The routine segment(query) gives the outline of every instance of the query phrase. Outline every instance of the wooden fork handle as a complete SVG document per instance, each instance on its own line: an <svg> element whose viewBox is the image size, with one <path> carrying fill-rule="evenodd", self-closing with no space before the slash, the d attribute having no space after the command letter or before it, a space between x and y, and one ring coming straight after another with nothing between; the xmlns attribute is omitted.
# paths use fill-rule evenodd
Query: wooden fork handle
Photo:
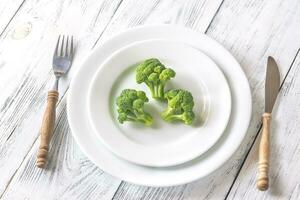
<svg viewBox="0 0 300 200"><path fill-rule="evenodd" d="M269 152L270 154L269 147L270 125L271 121L271 114L269 113L264 113L262 117L263 117L263 126L262 135L259 147L259 156L258 169L258 173L257 188L262 191L264 191L268 189L269 185L269 174L268 176L269 168Z"/></svg>
<svg viewBox="0 0 300 200"><path fill-rule="evenodd" d="M56 111L56 104L58 100L59 93L55 90L51 90L48 92L47 103L46 108L43 116L42 125L40 131L41 137L40 144L37 156L37 159L36 166L40 168L44 168L47 160L47 156L49 148L49 144L51 140L53 133L55 123Z"/></svg>

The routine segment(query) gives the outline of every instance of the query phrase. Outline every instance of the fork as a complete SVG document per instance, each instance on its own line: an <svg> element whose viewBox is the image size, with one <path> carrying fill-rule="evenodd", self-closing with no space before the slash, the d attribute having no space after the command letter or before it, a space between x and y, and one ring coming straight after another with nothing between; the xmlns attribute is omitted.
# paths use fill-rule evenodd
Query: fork
<svg viewBox="0 0 300 200"><path fill-rule="evenodd" d="M56 104L58 100L59 93L58 92L58 86L59 80L62 76L66 74L71 66L73 58L74 51L73 42L73 36L59 35L58 39L54 53L53 60L53 69L55 77L55 82L53 87L49 92L48 90L47 103L46 108L44 114L40 131L41 136L39 150L38 150L36 166L40 168L44 168L46 163L49 148L49 144L51 140L53 133L55 123L56 109Z"/></svg>

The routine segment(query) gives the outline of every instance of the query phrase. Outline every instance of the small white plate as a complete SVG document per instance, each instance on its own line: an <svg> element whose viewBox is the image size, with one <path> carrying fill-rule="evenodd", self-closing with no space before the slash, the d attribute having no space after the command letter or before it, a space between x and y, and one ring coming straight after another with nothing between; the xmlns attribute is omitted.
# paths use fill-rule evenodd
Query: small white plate
<svg viewBox="0 0 300 200"><path fill-rule="evenodd" d="M93 163L104 171L116 177L125 181L141 185L152 186L170 186L184 184L206 176L225 164L237 149L245 136L250 121L252 105L250 88L246 77L240 65L235 59L224 47L214 40L205 35L187 28L169 25L157 25L153 26L145 26L137 27L124 31L104 42L99 46L95 48L81 64L73 67L79 69L73 78L68 92L67 107L68 120L72 134L75 140L85 154ZM169 39L189 45L203 52L216 62L224 74L227 80L231 90L232 104L231 117L225 131L215 145L206 152L197 158L189 162L173 167L154 168L134 164L116 156L103 145L92 128L88 119L87 98L91 80L105 59L117 50L132 43L150 39Z"/></svg>
<svg viewBox="0 0 300 200"><path fill-rule="evenodd" d="M201 52L190 46L181 43L164 40L149 40L132 44L121 49L113 54L100 66L91 83L88 99L89 116L94 129L101 140L110 150L120 157L137 164L156 167L163 167L177 165L189 161L202 154L215 144L222 134L226 127L230 116L231 106L231 99L229 87L223 74L212 60ZM175 88L181 88L189 91L193 94L195 105L194 110L196 119L192 126L188 126L181 123L166 123L161 119L159 114L167 107L166 103L160 103L152 99L149 90L145 84L137 84L135 80L135 70L137 65L143 61L152 57L157 58L168 67L170 67L176 71L176 76L167 84L167 89ZM122 90L128 88L141 90L146 92L150 102L145 105L145 109L154 117L154 124L150 127L146 127L140 124L130 123L119 124L117 119L118 115L115 101Z"/></svg>

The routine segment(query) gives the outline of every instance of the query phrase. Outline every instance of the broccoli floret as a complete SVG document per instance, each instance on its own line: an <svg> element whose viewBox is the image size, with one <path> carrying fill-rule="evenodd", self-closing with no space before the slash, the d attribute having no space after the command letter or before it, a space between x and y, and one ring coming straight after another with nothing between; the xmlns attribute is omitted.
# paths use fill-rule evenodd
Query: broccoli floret
<svg viewBox="0 0 300 200"><path fill-rule="evenodd" d="M195 118L195 115L193 111L194 103L192 94L190 92L180 89L174 89L165 93L165 98L166 98L168 102L168 106L166 110L161 114L161 117L166 121L170 122L177 121L181 121L188 125L192 124Z"/></svg>
<svg viewBox="0 0 300 200"><path fill-rule="evenodd" d="M151 92L152 97L159 100L163 100L164 98L164 89L167 82L176 75L175 71L169 68L166 68L159 60L155 58L151 58L146 60L137 67L136 72L136 80L138 84L145 83L149 88Z"/></svg>
<svg viewBox="0 0 300 200"><path fill-rule="evenodd" d="M119 115L118 116L118 121L122 124L126 121L139 122L149 126L153 123L153 119L152 116L144 111L144 103L149 101L144 91L137 91L133 89L126 89L121 92L120 96L116 99L116 103L118 107L117 111Z"/></svg>

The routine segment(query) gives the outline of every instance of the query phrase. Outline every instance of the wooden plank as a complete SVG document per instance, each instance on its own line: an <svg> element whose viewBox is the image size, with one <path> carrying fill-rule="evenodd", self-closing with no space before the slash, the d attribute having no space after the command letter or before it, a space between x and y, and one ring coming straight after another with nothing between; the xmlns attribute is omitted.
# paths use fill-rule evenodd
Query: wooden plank
<svg viewBox="0 0 300 200"><path fill-rule="evenodd" d="M263 85L262 81L264 62L261 57L270 53L275 55L282 66L291 62L292 54L295 53L298 43L294 41L297 30L294 25L299 20L297 15L295 14L298 8L296 2L289 0L287 3L283 2L281 6L278 1L274 1L274 5L270 3L262 2L252 2L248 3L244 1L240 2L225 2L221 8L220 13L207 33L225 45L237 58L243 65L256 96L252 97L256 100L261 97ZM243 159L246 152L254 138L255 133L260 125L259 121L260 115L257 114L262 105L262 98L254 106L255 116L252 120L251 126L245 143L231 160L226 165L211 176L197 182L182 186L167 188L154 188L142 187L129 184L122 184L118 191L115 195L115 199L184 199L203 199L207 198L218 199L224 197ZM108 31L107 36L116 32L108 30L115 28L118 31L127 27L117 28L118 24L117 16L128 22L128 26L133 26L137 23L146 23L147 19L151 20L151 17L137 18L132 10L120 10L123 14L117 13L112 22L107 29ZM266 26L266 22L274 19L274 13L279 13L277 21L275 25L275 30L269 33L270 26ZM35 175L29 175L28 171L23 171L15 175L13 182L21 174L29 177L31 181ZM16 184L12 184L7 191L17 191ZM197 25L193 29L203 32L206 29ZM292 10L293 15L285 15L281 13L287 12L288 8ZM287 73L287 68L283 68L283 74ZM33 183L31 187L37 187L32 180ZM132 25L130 19L135 19ZM19 185L19 187L26 185L25 183ZM265 25L266 29L261 30ZM291 3L291 7L286 6ZM271 12L267 9L271 7ZM235 37L231 37L231 32ZM285 27L286 32L282 31ZM9 195L9 192L3 196ZM126 18L129 14L131 17ZM239 26L235 26L237 22ZM297 194L297 189L294 193Z"/></svg>
<svg viewBox="0 0 300 200"><path fill-rule="evenodd" d="M261 1L257 0L247 1L237 1L225 0L222 5L213 22L207 31L207 34L221 43L232 53L241 64L249 80L253 95L253 116L245 139L240 147L233 157L220 169L211 175L193 183L183 186L163 189L159 188L148 188L122 183L116 194L114 199L221 199L225 198L256 136L261 124L261 114L263 110L264 100L264 80L266 59L268 55L274 55L280 66L281 76L284 77L287 73L295 54L299 48L300 40L295 36L300 34L300 30L298 26L300 19L300 14L299 1L295 0L279 1L281 0L267 1Z"/></svg>
<svg viewBox="0 0 300 200"><path fill-rule="evenodd" d="M187 27L192 28L200 32L205 32L222 2L222 0L211 1L203 0L176 0L178 1L170 0L157 0L145 1L128 0L124 1L116 13L114 17L104 33L100 39L100 42L104 40L108 37L125 29L139 25L147 24L174 24Z"/></svg>
<svg viewBox="0 0 300 200"><path fill-rule="evenodd" d="M298 78L300 75L300 55L299 53L284 83L273 111L270 142L270 150L271 154L270 159L270 187L268 191L259 193L256 187L257 169L259 139L257 139L247 158L239 175L230 192L228 199L300 199L300 176L299 172L300 166L300 160L298 159L300 155L300 137L299 130L300 126L299 121L299 115L297 112L300 108L299 100L300 98L300 79Z"/></svg>
<svg viewBox="0 0 300 200"><path fill-rule="evenodd" d="M98 37L105 29L110 20L117 9L121 1L100 0L89 0L73 1L67 0L43 1L27 0L19 11L17 16L13 19L5 32L0 38L0 54L2 58L2 65L0 77L0 88L1 92L0 103L0 169L1 173L0 186L0 194L2 193L21 164L38 136L38 132L45 103L46 91L52 86L54 79L51 67L52 55L58 34L63 33L69 33L74 35L78 42L76 56L71 72L75 70L77 64L93 46ZM60 82L60 96L64 95L69 83L70 77L65 77ZM118 184L119 180L114 183Z"/></svg>
<svg viewBox="0 0 300 200"><path fill-rule="evenodd" d="M85 155L81 152L71 135L66 116L66 98L64 98L60 104L57 117L57 124L53 138L49 158L51 161L45 170L40 169L35 166L36 154L39 142L35 142L33 146L21 167L20 166L19 172L10 184L11 186L2 197L2 199L69 199L108 199L112 196L119 185L120 181L103 172L89 161Z"/></svg>
<svg viewBox="0 0 300 200"><path fill-rule="evenodd" d="M84 184L81 184L73 169L70 169L70 173L74 173L72 178L69 173L63 171L61 168L68 168L69 163L67 161L63 161L66 157L70 156L68 151L59 151L58 160L55 159L57 154L54 152L52 157L50 157L50 161L54 166L50 165L50 169L56 171L53 173L41 173L39 169L35 168L33 164L38 141L35 141L33 148L25 159L19 171L16 173L3 197L6 198L24 196L29 196L35 191L36 196L41 196L44 194L47 187L55 188L49 192L58 190L68 192L68 198L73 199L82 199L91 198L98 195L100 191L91 189L91 192L85 195L86 190ZM163 16L167 7L173 15L167 17L172 18L182 21L186 21L191 27L194 23L197 27L207 26L202 28L204 31L208 25L208 21L205 17L211 19L220 4L220 0L217 4L208 4L207 1L191 1L187 3L182 2L164 1L124 1L117 12L111 24L106 29L107 33L102 36L105 37L109 36L128 27L140 24L147 23L146 21ZM66 148L73 148L73 140L69 139L64 139L65 136L55 136L59 138L54 141L54 151L58 151L62 146ZM102 186L102 188L108 188L110 184L110 190L103 194L111 194L112 197L116 189L115 186L119 184L120 180L112 179L104 182L108 187ZM200 13L191 12L191 17L193 18L198 15L202 18L189 19L188 14L185 10L186 6L191 8L195 6L201 7L196 10ZM85 177L91 184L94 180L94 184L102 183L100 175L96 180L93 173ZM36 125L31 125L29 130L25 130L24 138L26 134L31 134L38 129L38 124ZM66 115L61 114L62 119L58 123L58 127L63 127L65 127ZM75 195L72 188L66 186L71 184L72 185L79 185L75 188L81 191L76 192L81 195ZM41 117L40 111L38 114L34 114L35 118L30 117L31 120L36 121ZM44 99L40 97L39 104L37 109L44 105ZM55 184L58 182L63 182L63 177L69 177L66 182L66 184ZM53 181L48 180L57 175L56 173L60 173L60 178L58 178ZM102 34L92 33L93 39L97 39L98 35ZM42 186L43 190L34 190L41 184ZM60 104L59 108L64 110L65 104ZM118 25L123 24L122 28L114 29ZM22 190L19 194L19 188L26 188L26 190ZM139 8L143 8L143 12L138 12ZM37 96L43 95L44 89ZM69 131L64 131L64 134L69 134ZM156 14L149 14L154 10ZM94 169L94 166L90 166L90 170ZM52 79L48 79L45 83L46 84ZM76 157L77 153L72 154L72 156ZM204 15L204 8L206 8L206 14ZM58 128L55 133L59 132L59 128ZM62 163L57 167L57 163ZM195 23L190 22L194 19ZM37 102L32 99L31 102ZM103 175L102 179L107 177ZM58 187L62 187L64 189L59 189ZM80 39L84 40L84 36ZM70 76L72 76L72 72L71 70ZM33 138L36 134L35 133L34 136L29 136ZM81 166L83 163L77 164ZM23 138L19 136L20 140ZM15 137L14 134L11 138ZM66 87L66 83L63 87ZM31 115L32 113L27 114Z"/></svg>
<svg viewBox="0 0 300 200"><path fill-rule="evenodd" d="M18 11L25 1L26 0L1 0L0 3L0 35L3 33L10 22L17 13Z"/></svg>

